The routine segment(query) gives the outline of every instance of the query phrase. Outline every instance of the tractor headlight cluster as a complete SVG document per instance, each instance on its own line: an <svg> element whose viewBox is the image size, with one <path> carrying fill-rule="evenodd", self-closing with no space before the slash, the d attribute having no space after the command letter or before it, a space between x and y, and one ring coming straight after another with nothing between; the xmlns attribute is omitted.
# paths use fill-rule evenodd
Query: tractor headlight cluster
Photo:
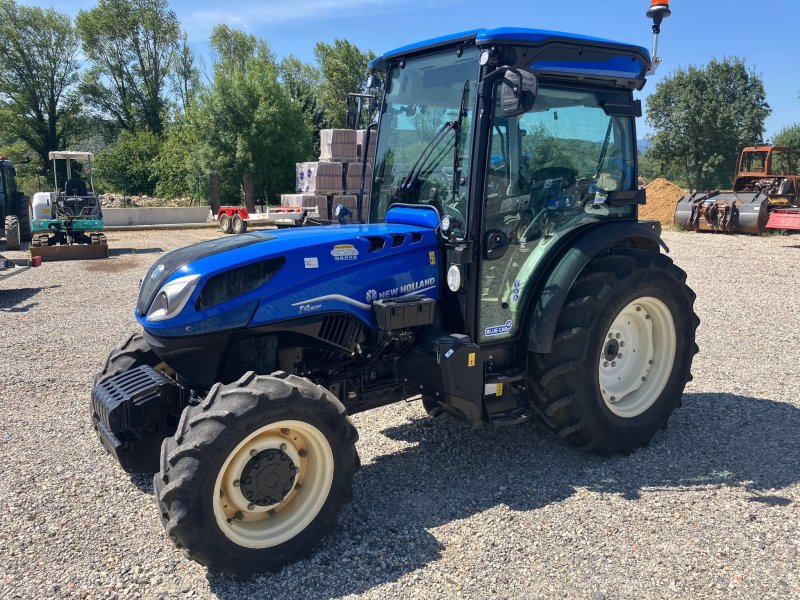
<svg viewBox="0 0 800 600"><path fill-rule="evenodd" d="M194 290L200 278L200 275L191 275L176 279L165 284L157 294L146 316L146 320L152 322L162 321L173 317L180 313Z"/></svg>

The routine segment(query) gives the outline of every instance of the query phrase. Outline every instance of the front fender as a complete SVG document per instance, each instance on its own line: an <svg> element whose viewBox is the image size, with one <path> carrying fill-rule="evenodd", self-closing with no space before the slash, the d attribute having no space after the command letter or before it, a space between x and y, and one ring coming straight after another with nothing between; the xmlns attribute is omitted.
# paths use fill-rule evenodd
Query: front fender
<svg viewBox="0 0 800 600"><path fill-rule="evenodd" d="M661 229L660 223L652 221L620 222L596 227L573 239L557 260L542 284L538 287L528 315L529 323L527 345L527 351L545 354L550 352L557 322L569 291L578 276L588 263L602 251L616 246L627 245L644 248L656 252L661 248L668 252L668 248L660 237Z"/></svg>

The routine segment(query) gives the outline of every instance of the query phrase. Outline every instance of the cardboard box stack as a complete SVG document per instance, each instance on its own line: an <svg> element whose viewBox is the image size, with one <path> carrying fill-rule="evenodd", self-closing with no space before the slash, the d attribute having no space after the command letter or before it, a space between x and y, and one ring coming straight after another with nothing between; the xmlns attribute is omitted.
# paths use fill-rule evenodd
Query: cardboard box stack
<svg viewBox="0 0 800 600"><path fill-rule="evenodd" d="M371 188L375 150L375 132L371 132L369 148L364 152L366 130L338 129L330 129L320 131L320 160L315 162L296 163L296 185L295 194L283 194L280 203L284 206L317 207L322 220L335 220L333 212L336 205L341 204L352 210L355 220L363 159L367 158L363 215L365 219L369 209L369 197L368 192Z"/></svg>

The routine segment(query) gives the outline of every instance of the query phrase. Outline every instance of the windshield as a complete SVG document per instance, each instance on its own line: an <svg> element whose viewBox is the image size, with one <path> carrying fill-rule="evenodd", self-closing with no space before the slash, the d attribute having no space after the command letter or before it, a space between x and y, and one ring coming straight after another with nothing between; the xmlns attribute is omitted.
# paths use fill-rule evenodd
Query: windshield
<svg viewBox="0 0 800 600"><path fill-rule="evenodd" d="M392 65L387 79L385 104L380 126L370 209L370 222L379 222L383 220L390 205L396 202L411 204L432 204L440 210L461 218L466 214L466 194L472 131L472 117L478 71L478 52L475 47L464 48L460 56L452 50L407 61L404 66ZM454 182L453 174L455 158L459 159L460 177ZM467 111L459 118L462 100ZM455 152L455 139L459 139L459 153Z"/></svg>

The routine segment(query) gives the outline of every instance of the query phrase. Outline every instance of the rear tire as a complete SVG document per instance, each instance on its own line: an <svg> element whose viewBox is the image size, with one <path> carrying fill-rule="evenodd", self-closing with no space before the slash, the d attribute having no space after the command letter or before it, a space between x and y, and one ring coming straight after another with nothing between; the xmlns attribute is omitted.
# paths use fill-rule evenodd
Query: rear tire
<svg viewBox="0 0 800 600"><path fill-rule="evenodd" d="M188 557L208 567L211 572L222 571L245 577L268 570L275 571L310 552L322 537L334 530L343 507L352 497L352 478L360 466L355 446L358 436L342 405L331 393L303 378L280 372L268 377L249 372L235 383L214 386L200 405L186 407L174 436L166 439L161 448L161 471L153 479L163 525L176 547L184 548Z"/></svg>
<svg viewBox="0 0 800 600"><path fill-rule="evenodd" d="M238 213L234 215L232 221L232 229L234 234L241 234L247 232L247 223Z"/></svg>
<svg viewBox="0 0 800 600"><path fill-rule="evenodd" d="M146 341L142 333L138 332L130 335L122 345L110 353L102 371L95 376L94 383L95 387L101 383L119 374L144 365L155 367L162 362Z"/></svg>
<svg viewBox="0 0 800 600"><path fill-rule="evenodd" d="M232 232L231 217L227 214L223 213L219 218L219 222L220 230L225 234L229 234Z"/></svg>
<svg viewBox="0 0 800 600"><path fill-rule="evenodd" d="M530 381L535 411L545 427L573 446L603 454L627 453L647 444L659 429L665 429L672 412L679 406L685 385L690 380L692 359L697 350L695 335L699 320L693 309L695 295L686 284L686 274L664 255L633 248L617 248L592 260L572 286L559 319L551 353L531 355Z"/></svg>
<svg viewBox="0 0 800 600"><path fill-rule="evenodd" d="M7 216L5 220L5 225L6 245L9 250L19 250L21 247L21 239L20 224L17 216Z"/></svg>

